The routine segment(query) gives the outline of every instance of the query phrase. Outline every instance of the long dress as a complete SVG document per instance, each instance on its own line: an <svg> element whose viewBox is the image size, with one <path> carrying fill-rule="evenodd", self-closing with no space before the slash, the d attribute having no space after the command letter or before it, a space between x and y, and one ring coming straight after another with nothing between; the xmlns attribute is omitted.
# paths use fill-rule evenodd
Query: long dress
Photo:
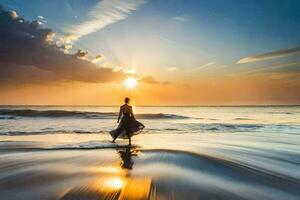
<svg viewBox="0 0 300 200"><path fill-rule="evenodd" d="M123 112L123 116L117 128L111 131L110 132L110 133L114 140L116 138L128 139L128 138L138 134L142 131L145 127L142 123L136 120L132 117L131 117L129 112Z"/></svg>

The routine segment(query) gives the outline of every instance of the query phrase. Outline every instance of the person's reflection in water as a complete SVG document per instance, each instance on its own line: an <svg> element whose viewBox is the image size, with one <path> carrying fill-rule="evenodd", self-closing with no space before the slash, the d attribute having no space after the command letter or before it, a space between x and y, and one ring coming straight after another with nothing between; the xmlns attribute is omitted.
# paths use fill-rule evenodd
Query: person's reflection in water
<svg viewBox="0 0 300 200"><path fill-rule="evenodd" d="M85 199L106 199L119 200L134 199L139 200L156 199L152 197L155 190L151 189L152 185L151 177L136 177L131 175L130 172L133 168L134 163L133 156L138 156L138 151L136 147L129 145L124 148L118 149L117 148L117 152L120 156L121 162L120 166L109 166L115 169L120 167L123 169L110 174L106 170L100 175L96 175L94 180L90 182L80 185L77 187L72 188L65 193L62 197L58 198L62 200Z"/></svg>
<svg viewBox="0 0 300 200"><path fill-rule="evenodd" d="M130 145L129 144L126 148L117 150L119 155L120 155L121 159L122 159L121 166L122 169L126 169L131 170L133 167L134 162L133 161L132 156L137 156L138 152L136 148L137 147L134 147Z"/></svg>

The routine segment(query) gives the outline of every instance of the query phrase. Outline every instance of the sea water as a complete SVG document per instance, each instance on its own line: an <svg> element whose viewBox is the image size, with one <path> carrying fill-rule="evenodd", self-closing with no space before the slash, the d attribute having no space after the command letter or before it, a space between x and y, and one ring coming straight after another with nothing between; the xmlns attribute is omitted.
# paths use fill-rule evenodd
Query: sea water
<svg viewBox="0 0 300 200"><path fill-rule="evenodd" d="M190 106L176 106L172 107L134 107L137 119L145 124L146 128L143 134L152 133L179 133L183 134L190 133L216 133L225 132L227 133L252 132L264 134L280 133L289 134L300 134L300 106L235 106L231 107L223 106L216 107ZM30 107L12 106L6 107L2 106L0 109L0 135L40 134L63 133L80 133L84 134L93 133L101 133L106 134L117 125L118 107L100 106L46 106Z"/></svg>
<svg viewBox="0 0 300 200"><path fill-rule="evenodd" d="M116 176L126 172L125 181L145 180L151 181L151 193L155 190L156 199L299 199L300 195L300 106L246 106L218 107L188 106L166 107L135 107L134 111L137 119L146 126L141 134L133 137L132 155L127 159L120 155L119 150L127 144L126 140L119 140L114 144L110 143L109 131L116 127L119 107L115 106L111 107L103 106L44 106L32 107L11 106L7 107L1 106L0 111L0 179L1 183L0 192L9 199L50 199L63 194L70 199L76 199L83 195L91 195L94 185L90 186L83 180L95 178L100 189L106 183L99 178L114 174L114 181ZM122 169L126 163L131 165L129 169ZM35 141L43 141L42 146Z"/></svg>

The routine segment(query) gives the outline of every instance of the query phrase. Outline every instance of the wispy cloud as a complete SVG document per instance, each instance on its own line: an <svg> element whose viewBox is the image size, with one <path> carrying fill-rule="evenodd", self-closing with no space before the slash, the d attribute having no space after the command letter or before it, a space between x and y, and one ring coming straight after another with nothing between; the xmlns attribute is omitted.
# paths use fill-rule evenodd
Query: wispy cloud
<svg viewBox="0 0 300 200"><path fill-rule="evenodd" d="M155 79L154 77L150 76L145 76L141 78L140 81L147 84L155 84L168 85L171 83L167 81L160 81Z"/></svg>
<svg viewBox="0 0 300 200"><path fill-rule="evenodd" d="M288 63L275 65L269 66L263 68L257 69L252 70L240 73L238 74L249 74L262 72L269 73L284 72L288 73L299 72L300 70L300 62L294 62L292 63ZM297 68L294 68L295 67Z"/></svg>
<svg viewBox="0 0 300 200"><path fill-rule="evenodd" d="M89 12L86 20L78 24L74 25L67 25L63 31L74 36L73 40L79 39L81 37L97 31L107 26L122 20L126 19L133 11L137 10L139 6L146 2L143 0L122 0L124 1L116 0L102 0Z"/></svg>
<svg viewBox="0 0 300 200"><path fill-rule="evenodd" d="M170 39L167 37L161 35L153 34L153 36L154 38L159 40L163 42L168 42L166 43L175 45L178 43L174 40Z"/></svg>
<svg viewBox="0 0 300 200"><path fill-rule="evenodd" d="M190 72L194 72L208 67L212 66L216 64L216 62L209 62L207 63L206 63L200 66L195 67L190 70Z"/></svg>
<svg viewBox="0 0 300 200"><path fill-rule="evenodd" d="M137 73L136 69L130 68L132 69L125 69L122 71L126 74L136 74Z"/></svg>
<svg viewBox="0 0 300 200"><path fill-rule="evenodd" d="M220 75L224 75L228 70L227 68L230 66L216 62L210 62L203 64L204 65L194 67L189 70L188 70L186 74L189 76L196 76L203 75L207 76L207 77L212 75L215 76Z"/></svg>
<svg viewBox="0 0 300 200"><path fill-rule="evenodd" d="M216 64L216 62L208 62L210 63L206 63L200 66L194 67L190 70L189 69L188 73L193 73L204 68L206 68L210 66L212 66Z"/></svg>
<svg viewBox="0 0 300 200"><path fill-rule="evenodd" d="M179 68L175 67L169 67L165 70L170 71L175 71Z"/></svg>
<svg viewBox="0 0 300 200"><path fill-rule="evenodd" d="M172 19L178 22L184 23L183 22L187 21L187 18L184 16L175 16L177 17L173 17Z"/></svg>
<svg viewBox="0 0 300 200"><path fill-rule="evenodd" d="M212 65L216 64L216 62L211 62L207 63L201 66L196 68L198 71L198 69L202 69Z"/></svg>
<svg viewBox="0 0 300 200"><path fill-rule="evenodd" d="M241 59L236 63L240 64L253 62L265 60L281 57L282 57L295 54L300 53L300 47L296 47L294 48L283 49L281 50L275 51L262 54L255 55L247 57Z"/></svg>

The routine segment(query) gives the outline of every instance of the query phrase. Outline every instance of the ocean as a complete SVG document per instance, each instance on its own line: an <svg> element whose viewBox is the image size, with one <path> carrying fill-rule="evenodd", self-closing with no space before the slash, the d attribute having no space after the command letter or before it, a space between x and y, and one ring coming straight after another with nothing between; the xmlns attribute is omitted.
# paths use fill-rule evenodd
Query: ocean
<svg viewBox="0 0 300 200"><path fill-rule="evenodd" d="M144 134L151 133L178 133L182 134L189 133L214 133L225 132L229 133L248 132L267 134L270 133L300 134L300 106L261 106L257 107L253 106L219 107L185 106L178 106L176 107L135 107L136 118L144 123L146 127ZM101 106L43 106L33 107L10 106L8 107L0 107L0 135L41 134L48 134L60 132L61 133L80 133L84 134L93 133L101 133L106 134L116 126L117 116L119 107Z"/></svg>
<svg viewBox="0 0 300 200"><path fill-rule="evenodd" d="M117 126L118 106L1 106L0 111L0 199L137 199L254 199L273 199L278 200L287 199L296 200L300 199L300 106L214 106L134 107L136 118L145 125L145 129L139 134L133 137L132 146L128 146L128 140L117 139L116 143L111 143L109 132Z"/></svg>

